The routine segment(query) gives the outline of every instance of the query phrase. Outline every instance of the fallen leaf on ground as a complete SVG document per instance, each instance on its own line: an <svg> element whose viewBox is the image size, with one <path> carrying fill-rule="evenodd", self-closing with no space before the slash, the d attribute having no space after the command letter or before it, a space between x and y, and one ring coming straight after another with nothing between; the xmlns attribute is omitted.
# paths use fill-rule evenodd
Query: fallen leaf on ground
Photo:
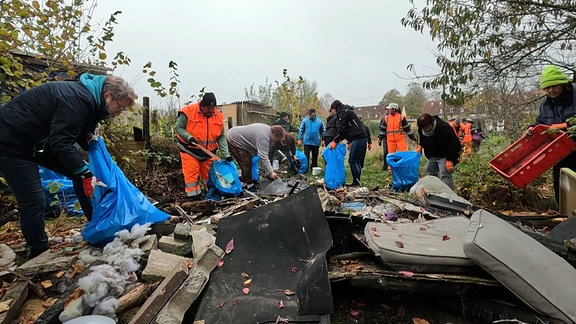
<svg viewBox="0 0 576 324"><path fill-rule="evenodd" d="M358 316L360 313L360 311L358 310L350 310L350 314L353 316Z"/></svg>
<svg viewBox="0 0 576 324"><path fill-rule="evenodd" d="M290 268L290 272L295 273L298 271L298 268L294 266Z"/></svg>
<svg viewBox="0 0 576 324"><path fill-rule="evenodd" d="M444 235L443 234L442 241L450 240L450 237L448 235Z"/></svg>
<svg viewBox="0 0 576 324"><path fill-rule="evenodd" d="M10 307L11 303L13 299L10 299L0 302L0 313L6 312Z"/></svg>
<svg viewBox="0 0 576 324"><path fill-rule="evenodd" d="M47 288L51 287L53 285L51 280L45 280L40 283L42 287L46 289Z"/></svg>
<svg viewBox="0 0 576 324"><path fill-rule="evenodd" d="M244 294L247 294L245 295L249 294L250 290L249 288L243 288L242 290Z"/></svg>
<svg viewBox="0 0 576 324"><path fill-rule="evenodd" d="M399 274L405 275L404 276L409 278L414 276L414 273L409 271L399 271Z"/></svg>
<svg viewBox="0 0 576 324"><path fill-rule="evenodd" d="M425 320L426 319L416 318L412 318L412 322L415 324L429 324L429 321Z"/></svg>
<svg viewBox="0 0 576 324"><path fill-rule="evenodd" d="M242 274L241 272L241 276L244 278L249 278L249 275L247 273L243 272Z"/></svg>
<svg viewBox="0 0 576 324"><path fill-rule="evenodd" d="M217 263L217 267L222 267L224 263L224 262L225 261L221 260Z"/></svg>
<svg viewBox="0 0 576 324"><path fill-rule="evenodd" d="M279 303L279 309L283 309L285 306L282 300L280 300Z"/></svg>
<svg viewBox="0 0 576 324"><path fill-rule="evenodd" d="M252 281L252 279L249 279L243 282L243 287L249 287Z"/></svg>
<svg viewBox="0 0 576 324"><path fill-rule="evenodd" d="M290 296L295 295L295 292L294 292L289 289L286 289L283 291L285 295Z"/></svg>
<svg viewBox="0 0 576 324"><path fill-rule="evenodd" d="M403 243L399 241L395 241L396 246L400 248L404 248L404 244Z"/></svg>
<svg viewBox="0 0 576 324"><path fill-rule="evenodd" d="M228 254L234 249L234 239L231 239L227 244L225 249L225 253Z"/></svg>

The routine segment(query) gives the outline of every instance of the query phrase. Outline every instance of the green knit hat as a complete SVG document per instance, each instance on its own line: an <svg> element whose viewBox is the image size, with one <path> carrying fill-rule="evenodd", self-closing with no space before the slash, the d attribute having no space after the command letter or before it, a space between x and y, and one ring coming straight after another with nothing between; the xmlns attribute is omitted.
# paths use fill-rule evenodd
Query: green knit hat
<svg viewBox="0 0 576 324"><path fill-rule="evenodd" d="M548 87L557 85L561 84L565 84L570 82L569 78L557 67L553 65L548 65L543 71L541 75L540 82L540 89L544 89Z"/></svg>

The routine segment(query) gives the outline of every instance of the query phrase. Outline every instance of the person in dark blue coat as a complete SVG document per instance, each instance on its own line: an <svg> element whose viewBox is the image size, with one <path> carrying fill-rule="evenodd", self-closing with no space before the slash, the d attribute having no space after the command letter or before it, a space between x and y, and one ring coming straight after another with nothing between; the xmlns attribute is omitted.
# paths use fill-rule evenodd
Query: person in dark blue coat
<svg viewBox="0 0 576 324"><path fill-rule="evenodd" d="M539 114L536 120L527 130L527 134L530 134L533 127L540 124L549 125L551 129L558 129L564 131L569 127L575 124L569 124L569 118L576 116L576 93L575 88L568 77L556 66L550 65L543 70L540 80L540 88L546 93L546 97L539 107ZM564 158L553 166L553 177L555 198L557 203L559 202L559 187L560 169L564 167L571 168L576 171L576 152L573 152Z"/></svg>
<svg viewBox="0 0 576 324"><path fill-rule="evenodd" d="M92 175L77 146L87 150L89 140L93 138L96 127L101 120L115 116L134 104L135 94L131 86L121 78L109 75L82 74L79 81L61 81L49 82L26 91L14 98L0 109L0 170L14 193L18 204L22 232L30 249L30 256L34 257L48 249L48 239L45 232L43 216L46 202L39 173L38 164L64 175L73 181L75 192L86 216L90 221L92 213L92 205L88 197L92 196L95 184L105 186Z"/></svg>

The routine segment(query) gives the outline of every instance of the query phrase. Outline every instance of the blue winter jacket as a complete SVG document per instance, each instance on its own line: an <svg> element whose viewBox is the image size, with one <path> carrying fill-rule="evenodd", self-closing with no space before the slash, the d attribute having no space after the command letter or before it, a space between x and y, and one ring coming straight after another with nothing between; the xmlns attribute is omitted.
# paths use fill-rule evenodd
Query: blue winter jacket
<svg viewBox="0 0 576 324"><path fill-rule="evenodd" d="M320 142L324 135L325 129L324 122L316 116L311 118L307 117L303 119L300 125L298 135L298 140L302 140L304 145L320 146Z"/></svg>

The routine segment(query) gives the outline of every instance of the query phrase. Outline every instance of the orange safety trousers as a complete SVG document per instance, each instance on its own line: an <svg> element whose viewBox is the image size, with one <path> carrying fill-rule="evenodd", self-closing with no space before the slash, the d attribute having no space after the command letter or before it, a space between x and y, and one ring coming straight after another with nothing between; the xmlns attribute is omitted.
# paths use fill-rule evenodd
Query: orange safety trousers
<svg viewBox="0 0 576 324"><path fill-rule="evenodd" d="M408 148L405 137L395 141L393 140L387 140L387 142L388 154L398 152L403 152L408 151Z"/></svg>
<svg viewBox="0 0 576 324"><path fill-rule="evenodd" d="M208 180L210 165L214 161L214 157L204 161L200 161L186 153L182 152L180 153L185 184L185 191L188 197L193 197L201 194L200 181L205 189Z"/></svg>

